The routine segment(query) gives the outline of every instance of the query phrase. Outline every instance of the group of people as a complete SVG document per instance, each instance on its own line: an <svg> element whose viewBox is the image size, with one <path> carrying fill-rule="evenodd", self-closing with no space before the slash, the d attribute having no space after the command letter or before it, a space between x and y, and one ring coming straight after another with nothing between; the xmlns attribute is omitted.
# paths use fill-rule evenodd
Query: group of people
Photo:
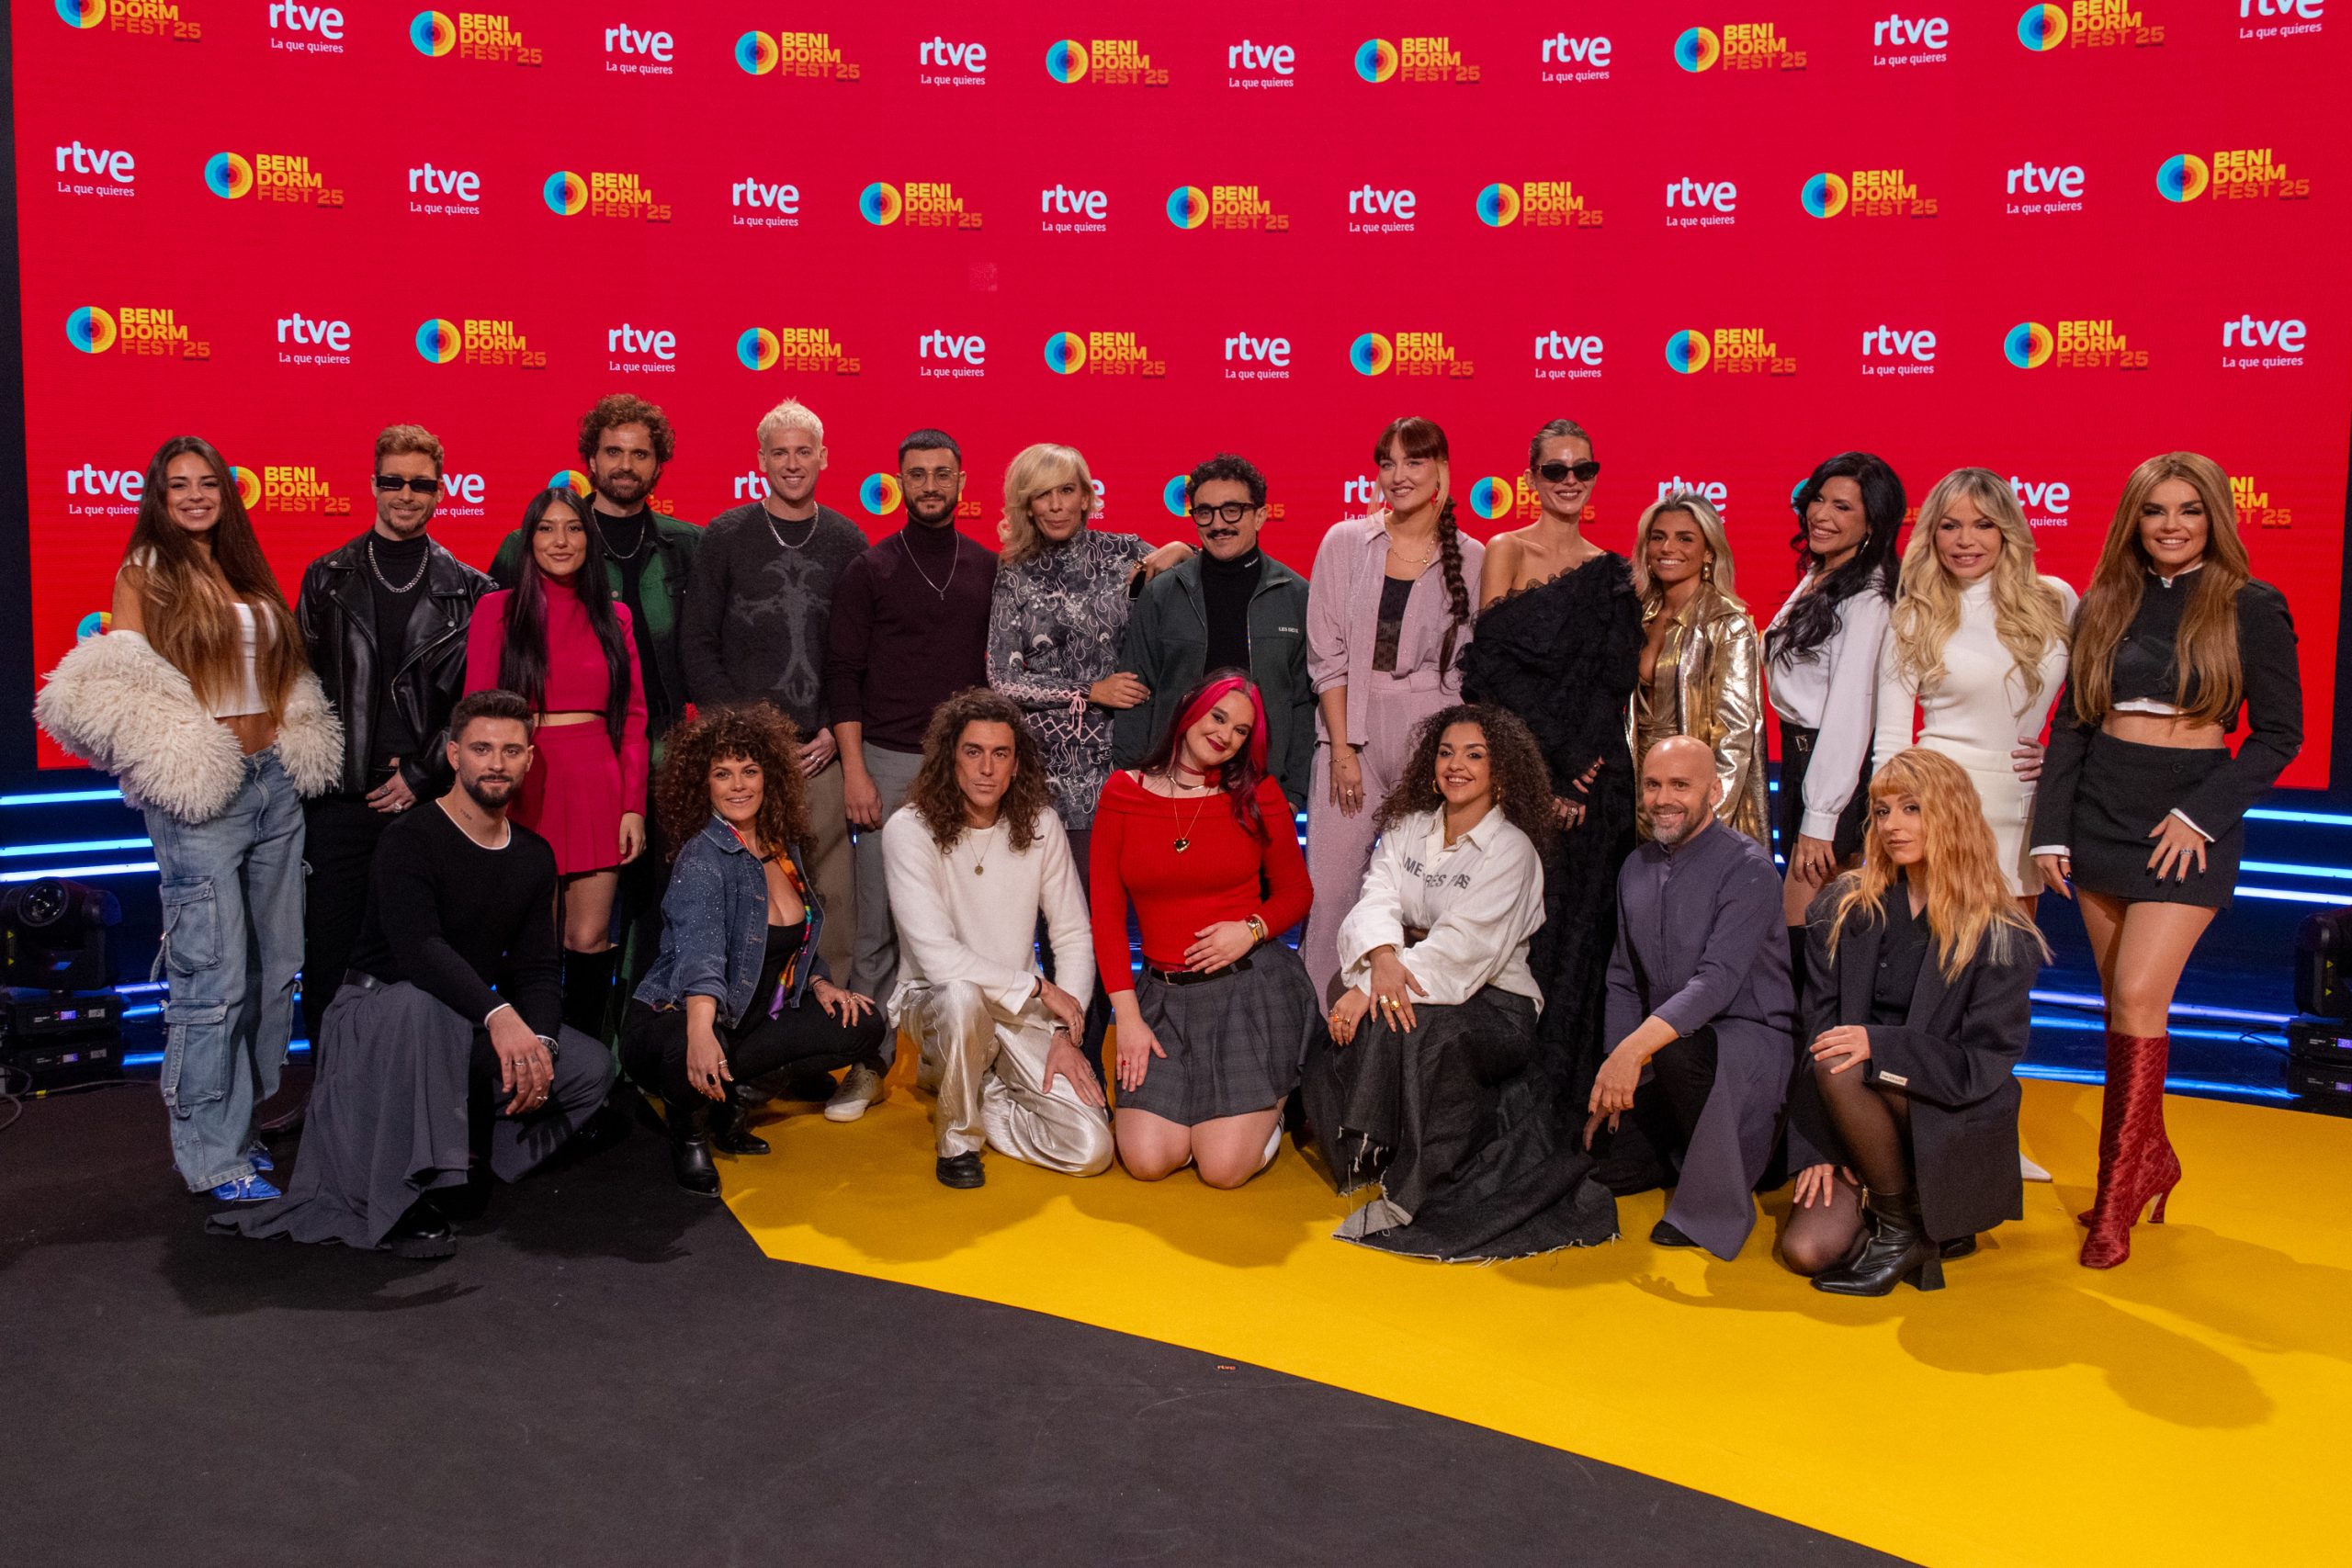
<svg viewBox="0 0 2352 1568"><path fill-rule="evenodd" d="M1304 579L1263 551L1268 483L1246 458L1220 453L1185 480L1198 548L1104 531L1083 456L1040 444L1011 461L994 552L956 528L965 457L946 433L918 430L898 450L906 525L876 543L815 496L829 458L820 419L787 400L756 428L767 495L695 527L651 503L675 438L659 407L615 394L581 422L589 491L537 494L483 575L430 538L444 454L413 424L377 438L372 528L311 564L288 606L217 450L179 436L154 457L105 632L65 656L36 699L40 723L144 808L163 879L167 1105L176 1167L224 1229L446 1256L469 1193L626 1133L634 1095L658 1099L681 1185L717 1195L719 1157L765 1155L752 1117L772 1094L820 1092L838 1122L877 1102L901 1035L918 1050L942 1184L980 1186L985 1148L1057 1171L1243 1185L1278 1156L1286 1125L1339 1190L1377 1188L1338 1233L1363 1245L1432 1258L1502 1258L1612 1238L1617 1194L1672 1189L1653 1242L1735 1257L1757 1223L1756 1193L1794 1180L1780 1256L1823 1291L1933 1288L1985 1230L2022 1213L2017 1090L2045 888L2080 901L2109 1003L2108 1094L2084 1263L2112 1267L2180 1175L2162 1124L2167 1009L2188 957L2233 886L2245 815L2301 744L2301 694L2285 600L2251 576L2224 474L2194 453L2154 457L2131 475L2087 591L2043 576L2010 486L1967 468L1931 487L1902 550L1905 491L1880 457L1838 454L1796 491L1795 589L1761 631L1738 592L1723 519L1703 497L1669 493L1642 513L1628 558L1585 536L1600 468L1586 430L1557 419L1529 444L1537 520L1480 544L1458 526L1445 433L1404 417L1376 437L1381 508L1328 530ZM299 986L317 1067L295 1172L281 1192L256 1111L276 1091ZM1778 811L1765 780L1765 704L1782 727Z"/></svg>

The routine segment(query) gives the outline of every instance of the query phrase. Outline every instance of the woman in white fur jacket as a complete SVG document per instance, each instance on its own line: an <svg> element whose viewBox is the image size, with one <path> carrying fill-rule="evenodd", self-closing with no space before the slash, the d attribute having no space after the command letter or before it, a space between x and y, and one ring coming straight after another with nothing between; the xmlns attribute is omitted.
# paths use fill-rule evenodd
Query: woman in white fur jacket
<svg viewBox="0 0 2352 1568"><path fill-rule="evenodd" d="M207 441L181 435L155 454L113 595L110 631L84 640L52 670L34 704L37 720L64 749L119 777L127 801L143 809L162 880L167 1038L162 1083L176 1168L190 1189L229 1202L277 1198L254 1134L254 1109L274 1092L290 1038L303 942L303 818L298 798L334 787L341 761L341 728L309 666L298 626L266 561L227 464Z"/></svg>

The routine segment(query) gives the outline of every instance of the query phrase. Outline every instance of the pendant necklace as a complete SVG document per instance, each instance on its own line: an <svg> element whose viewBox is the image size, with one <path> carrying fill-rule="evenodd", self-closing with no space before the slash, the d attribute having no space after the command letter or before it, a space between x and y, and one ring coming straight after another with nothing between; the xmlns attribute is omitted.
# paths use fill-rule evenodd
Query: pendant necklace
<svg viewBox="0 0 2352 1568"><path fill-rule="evenodd" d="M979 831L985 835L985 839L973 869L975 876L984 875L985 868L985 861L989 851L993 846L993 824L989 829Z"/></svg>
<svg viewBox="0 0 2352 1568"><path fill-rule="evenodd" d="M1173 852L1180 854L1185 852L1191 845L1191 832L1197 825L1210 795L1201 796L1190 821L1182 826L1172 842ZM1172 768L1167 781L1170 787L1171 820L1179 820L1173 790L1180 785Z"/></svg>

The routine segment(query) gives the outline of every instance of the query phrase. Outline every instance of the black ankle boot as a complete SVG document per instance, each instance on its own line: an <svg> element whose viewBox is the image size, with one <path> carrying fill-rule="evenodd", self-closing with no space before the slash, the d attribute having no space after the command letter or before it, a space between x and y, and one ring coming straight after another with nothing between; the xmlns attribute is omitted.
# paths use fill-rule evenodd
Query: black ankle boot
<svg viewBox="0 0 2352 1568"><path fill-rule="evenodd" d="M717 1153L730 1156L763 1156L772 1152L770 1144L749 1131L747 1107L731 1093L728 1100L710 1104L707 1113L710 1129L710 1144Z"/></svg>
<svg viewBox="0 0 2352 1568"><path fill-rule="evenodd" d="M1909 1192L1888 1194L1870 1193L1866 1201L1877 1227L1854 1261L1814 1276L1813 1288L1830 1293L1878 1297L1891 1293L1898 1281L1907 1281L1921 1292L1942 1289L1941 1247L1923 1232L1916 1195Z"/></svg>
<svg viewBox="0 0 2352 1568"><path fill-rule="evenodd" d="M595 954L568 951L563 953L562 1024L608 1044L607 1026L614 976L620 949L610 948Z"/></svg>
<svg viewBox="0 0 2352 1568"><path fill-rule="evenodd" d="M710 1142L707 1133L707 1103L695 1097L695 1104L673 1102L665 1107L669 1122L673 1172L680 1186L698 1194L714 1197L720 1195L719 1177L712 1159Z"/></svg>

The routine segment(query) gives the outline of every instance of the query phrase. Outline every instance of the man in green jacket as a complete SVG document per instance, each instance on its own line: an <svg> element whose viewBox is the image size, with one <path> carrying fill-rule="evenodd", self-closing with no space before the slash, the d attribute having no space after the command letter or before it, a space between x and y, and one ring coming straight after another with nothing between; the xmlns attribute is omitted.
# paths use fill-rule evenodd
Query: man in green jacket
<svg viewBox="0 0 2352 1568"><path fill-rule="evenodd" d="M1122 767L1138 766L1176 718L1181 700L1211 669L1244 668L1260 689L1267 710L1269 767L1295 810L1305 806L1316 739L1314 689L1307 670L1307 581L1260 548L1259 533L1266 519L1267 481L1256 467L1238 456L1220 454L1193 470L1185 483L1188 509L1200 535L1202 553L1150 580L1135 603L1125 632L1119 668L1136 676L1152 694L1147 702L1114 714L1114 759Z"/></svg>

